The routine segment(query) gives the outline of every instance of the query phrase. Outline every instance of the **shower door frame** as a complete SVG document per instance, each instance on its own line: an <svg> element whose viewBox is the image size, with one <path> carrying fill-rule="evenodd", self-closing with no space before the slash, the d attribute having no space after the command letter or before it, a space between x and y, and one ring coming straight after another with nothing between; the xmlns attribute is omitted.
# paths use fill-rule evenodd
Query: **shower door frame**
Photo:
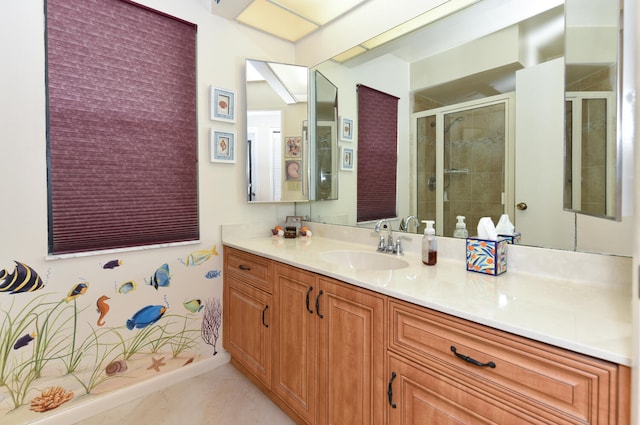
<svg viewBox="0 0 640 425"><path fill-rule="evenodd" d="M430 116L436 116L436 224L436 234L442 236L444 232L444 188L442 182L444 182L444 144L445 140L444 125L444 115L500 104L504 104L505 116L504 191L502 195L503 212L509 215L513 223L515 219L515 93L511 92L446 106L411 114L412 142L415 150L418 146L418 119ZM411 210L417 214L417 209L419 184L418 180L418 166L417 161L413 161L412 173L414 177L415 193L411 200ZM476 223L466 223L470 236L474 235ZM420 217L420 220L432 219L429 217Z"/></svg>

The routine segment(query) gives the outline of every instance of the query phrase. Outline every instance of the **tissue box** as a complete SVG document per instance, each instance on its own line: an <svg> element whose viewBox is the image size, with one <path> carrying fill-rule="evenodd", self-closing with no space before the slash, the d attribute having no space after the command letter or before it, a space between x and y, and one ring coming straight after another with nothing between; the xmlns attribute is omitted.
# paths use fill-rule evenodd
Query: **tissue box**
<svg viewBox="0 0 640 425"><path fill-rule="evenodd" d="M506 239L509 244L520 244L521 234L520 232L515 232L514 234L508 235L499 234L498 236L502 238Z"/></svg>
<svg viewBox="0 0 640 425"><path fill-rule="evenodd" d="M500 237L496 240L487 240L474 237L470 237L466 239L466 262L467 270L496 276L506 272L507 268L507 250L508 240Z"/></svg>

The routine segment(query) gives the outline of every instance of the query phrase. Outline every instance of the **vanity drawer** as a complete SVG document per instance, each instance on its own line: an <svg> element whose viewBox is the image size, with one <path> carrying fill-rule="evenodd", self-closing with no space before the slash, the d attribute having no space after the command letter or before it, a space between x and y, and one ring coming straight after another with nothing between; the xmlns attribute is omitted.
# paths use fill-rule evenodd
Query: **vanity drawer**
<svg viewBox="0 0 640 425"><path fill-rule="evenodd" d="M226 246L224 248L224 257L225 273L227 273L241 279L250 284L269 293L272 293L273 281L272 262L268 259Z"/></svg>
<svg viewBox="0 0 640 425"><path fill-rule="evenodd" d="M391 300L389 304L389 349L436 368L446 374L447 370L460 374L472 386L488 395L501 399L510 406L534 412L549 423L576 424L617 424L617 410L618 366L614 364L564 350L424 308ZM458 358L452 347L461 356L467 359Z"/></svg>

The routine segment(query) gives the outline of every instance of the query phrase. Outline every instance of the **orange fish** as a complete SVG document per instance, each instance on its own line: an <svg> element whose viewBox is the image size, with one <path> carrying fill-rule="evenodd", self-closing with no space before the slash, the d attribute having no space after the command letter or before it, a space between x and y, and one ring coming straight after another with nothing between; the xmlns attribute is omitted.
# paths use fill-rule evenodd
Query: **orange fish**
<svg viewBox="0 0 640 425"><path fill-rule="evenodd" d="M105 324L104 319L104 318L108 312L110 307L109 306L105 301L111 299L105 295L102 295L97 301L97 310L100 314L97 323L98 326L102 326Z"/></svg>

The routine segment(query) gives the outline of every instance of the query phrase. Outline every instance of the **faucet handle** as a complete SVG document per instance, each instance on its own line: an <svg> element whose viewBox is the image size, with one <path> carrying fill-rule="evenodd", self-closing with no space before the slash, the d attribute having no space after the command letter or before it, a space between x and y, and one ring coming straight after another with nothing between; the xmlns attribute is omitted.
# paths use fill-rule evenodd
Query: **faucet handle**
<svg viewBox="0 0 640 425"><path fill-rule="evenodd" d="M404 255L401 239L399 236L396 240L394 248L394 251L396 255L400 256Z"/></svg>
<svg viewBox="0 0 640 425"><path fill-rule="evenodd" d="M385 241L385 239L383 235L379 235L379 241L377 249L378 252L386 252L387 248Z"/></svg>

